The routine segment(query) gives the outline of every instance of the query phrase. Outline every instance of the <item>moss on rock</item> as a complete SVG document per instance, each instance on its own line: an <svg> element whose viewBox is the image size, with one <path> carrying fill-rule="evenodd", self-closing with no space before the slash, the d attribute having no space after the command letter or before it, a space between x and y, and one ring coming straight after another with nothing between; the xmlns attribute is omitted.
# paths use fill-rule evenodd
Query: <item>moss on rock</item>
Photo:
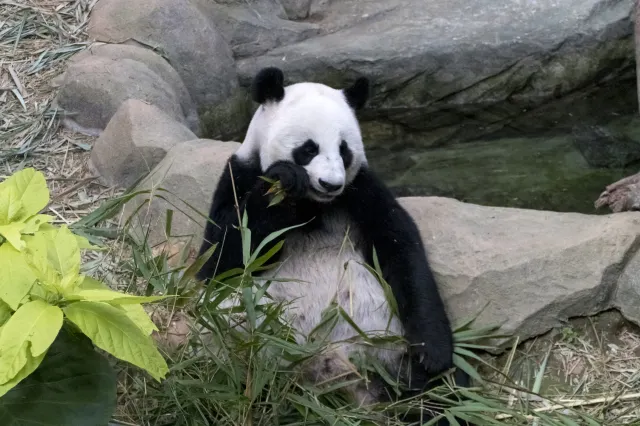
<svg viewBox="0 0 640 426"><path fill-rule="evenodd" d="M244 133L248 126L255 108L252 104L249 94L245 89L237 89L232 96L225 101L215 105L206 106L199 109L200 120L202 133L206 138L221 140L242 141Z"/></svg>

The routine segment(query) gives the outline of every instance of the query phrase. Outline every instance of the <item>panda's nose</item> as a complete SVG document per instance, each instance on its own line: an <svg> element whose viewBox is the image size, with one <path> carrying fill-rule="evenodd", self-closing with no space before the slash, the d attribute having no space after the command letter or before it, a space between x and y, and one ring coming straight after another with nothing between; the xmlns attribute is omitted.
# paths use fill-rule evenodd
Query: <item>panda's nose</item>
<svg viewBox="0 0 640 426"><path fill-rule="evenodd" d="M333 184L326 181L322 179L319 179L319 184L325 189L329 192L335 192L341 189L342 188L342 184Z"/></svg>

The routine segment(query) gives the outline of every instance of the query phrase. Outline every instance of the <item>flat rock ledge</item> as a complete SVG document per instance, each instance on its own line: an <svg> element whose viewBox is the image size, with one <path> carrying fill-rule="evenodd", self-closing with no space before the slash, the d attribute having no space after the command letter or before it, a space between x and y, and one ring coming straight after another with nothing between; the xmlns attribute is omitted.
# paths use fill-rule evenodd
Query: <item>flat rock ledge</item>
<svg viewBox="0 0 640 426"><path fill-rule="evenodd" d="M640 216L633 213L622 213L602 216L479 206L441 197L410 197L399 199L416 221L428 250L429 258L453 321L479 314L476 325L502 325L503 332L525 339L542 334L569 318L592 315L611 308L618 308L627 319L640 324L640 228ZM136 197L124 207L124 220L131 218L137 238L147 238L152 245L188 244L194 250L198 249L212 196L227 159L238 147L238 143L206 140L194 140L176 144L136 189L151 191ZM174 210L170 236L166 235L166 209Z"/></svg>

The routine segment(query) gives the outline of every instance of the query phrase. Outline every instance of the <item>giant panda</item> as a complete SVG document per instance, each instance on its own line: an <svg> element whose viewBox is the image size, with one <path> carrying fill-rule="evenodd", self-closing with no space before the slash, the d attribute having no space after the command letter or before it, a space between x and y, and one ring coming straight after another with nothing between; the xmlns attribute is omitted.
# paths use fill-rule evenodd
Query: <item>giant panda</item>
<svg viewBox="0 0 640 426"><path fill-rule="evenodd" d="M412 218L368 165L356 112L365 106L369 96L369 80L361 76L348 88L335 89L323 84L303 82L285 86L283 71L270 66L259 71L252 81L252 98L259 106L250 123L243 143L229 159L214 193L200 255L216 243L221 243L197 274L199 279L208 280L218 273L243 267L242 245L238 225L237 201L241 212L247 211L253 250L268 234L296 225L304 225L284 233L285 244L279 254L280 266L263 274L265 278L276 276L302 280L306 283L273 281L268 289L272 299L290 302L285 313L302 340L319 324L323 310L334 300L345 309L361 330L370 334L381 333L404 336L405 341L382 349L345 341L357 334L347 321L338 322L329 337L336 345L334 351L319 357L308 365L308 376L318 382L348 374L352 368L351 357L363 353L377 358L392 376L404 378L411 392L417 393L427 388L429 380L453 367L453 341L452 330L417 227ZM384 384L372 382L355 388L352 393L359 403L371 403L389 399ZM363 265L372 265L374 248L384 277L396 298L398 315L393 317L381 281ZM286 194L281 202L269 206L273 194L267 194L270 184L260 176L279 181ZM461 372L456 372L457 385L468 386L469 377ZM445 418L439 424L449 425Z"/></svg>

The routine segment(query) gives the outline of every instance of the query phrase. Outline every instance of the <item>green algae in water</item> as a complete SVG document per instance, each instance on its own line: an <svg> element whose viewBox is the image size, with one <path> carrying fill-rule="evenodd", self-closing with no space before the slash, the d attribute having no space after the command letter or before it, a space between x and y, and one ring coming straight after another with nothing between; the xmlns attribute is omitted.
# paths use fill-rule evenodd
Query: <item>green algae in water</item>
<svg viewBox="0 0 640 426"><path fill-rule="evenodd" d="M605 186L638 171L637 167L615 168L592 168L574 145L572 134L548 137L531 137L509 138L463 143L415 153L374 153L371 162L391 187L401 195L434 195L451 197L467 202L485 205L589 213L597 213L593 204Z"/></svg>

